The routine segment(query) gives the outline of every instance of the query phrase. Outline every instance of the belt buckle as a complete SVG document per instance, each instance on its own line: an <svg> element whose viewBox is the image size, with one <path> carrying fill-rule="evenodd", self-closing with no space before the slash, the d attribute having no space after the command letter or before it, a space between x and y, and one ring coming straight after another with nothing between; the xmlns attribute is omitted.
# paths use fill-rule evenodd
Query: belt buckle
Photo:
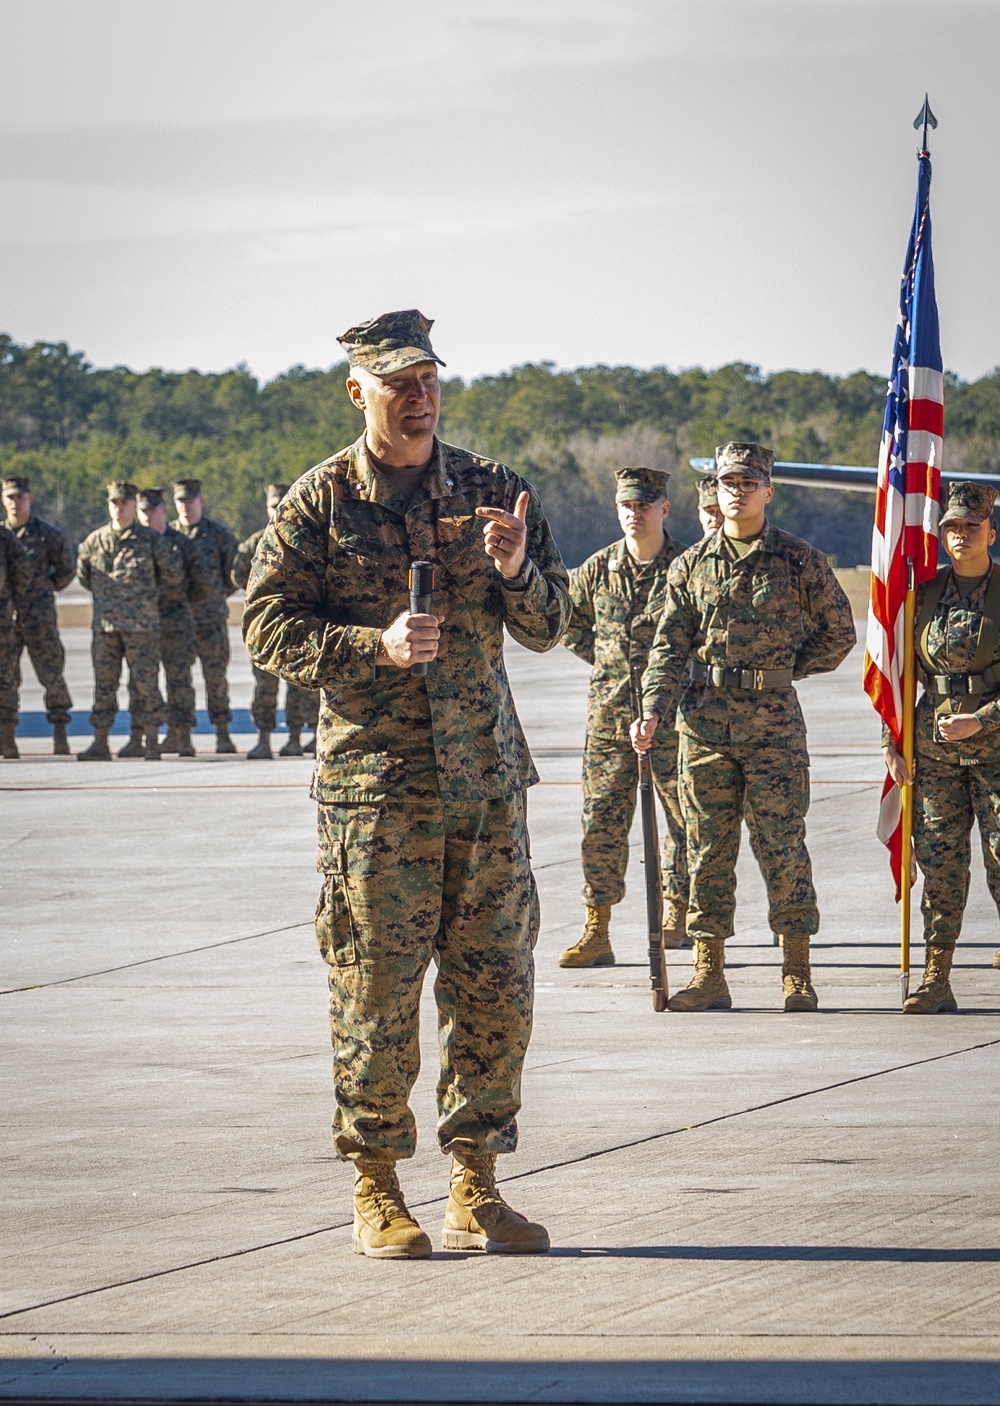
<svg viewBox="0 0 1000 1406"><path fill-rule="evenodd" d="M757 668L752 671L754 682L753 686L756 691L763 691L765 687L764 678L764 669Z"/></svg>

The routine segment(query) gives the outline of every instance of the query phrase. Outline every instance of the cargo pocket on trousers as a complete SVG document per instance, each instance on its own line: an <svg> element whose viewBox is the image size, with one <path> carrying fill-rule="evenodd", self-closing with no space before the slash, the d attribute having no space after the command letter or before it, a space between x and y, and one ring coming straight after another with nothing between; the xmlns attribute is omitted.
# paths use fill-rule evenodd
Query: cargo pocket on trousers
<svg viewBox="0 0 1000 1406"><path fill-rule="evenodd" d="M344 966L355 965L357 961L354 928L346 887L346 876L343 872L325 871L323 877L323 884L316 912L315 929L320 952L326 962L331 965Z"/></svg>

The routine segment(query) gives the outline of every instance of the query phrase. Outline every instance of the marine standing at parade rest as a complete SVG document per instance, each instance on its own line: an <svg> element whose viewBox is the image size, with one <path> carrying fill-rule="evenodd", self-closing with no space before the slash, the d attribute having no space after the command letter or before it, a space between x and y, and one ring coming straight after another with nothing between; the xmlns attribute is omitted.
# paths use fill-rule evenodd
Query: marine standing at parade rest
<svg viewBox="0 0 1000 1406"><path fill-rule="evenodd" d="M315 928L328 965L336 1106L332 1133L336 1152L355 1169L354 1252L380 1258L424 1258L431 1244L406 1207L394 1166L414 1153L417 1129L407 1101L419 1067L418 1014L424 975L434 960L441 1063L437 1092L439 1146L453 1158L444 1223L444 1248L537 1252L548 1250L548 1233L507 1206L495 1185L496 1156L516 1149L522 1067L531 1031L538 904L529 855L524 789L538 780L512 702L503 656L504 629L533 652L556 645L569 616L568 578L534 490L507 467L436 439L441 390L427 319L415 310L384 314L339 338L350 362L348 395L366 419L362 437L297 480L266 529L252 564L243 629L252 661L302 687L323 689L315 782L323 888ZM410 613L407 569L413 561L431 561L435 575L431 612Z"/></svg>
<svg viewBox="0 0 1000 1406"><path fill-rule="evenodd" d="M697 488L697 511L703 537L708 537L722 528L724 520L719 504L716 471L714 467L700 478ZM747 826L752 852L760 868L760 851L756 824L748 797L744 792L744 820ZM774 933L773 940L775 945L780 945L780 936Z"/></svg>
<svg viewBox="0 0 1000 1406"><path fill-rule="evenodd" d="M993 512L998 493L989 485L969 481L952 483L940 524L942 541L951 562L918 589L915 629L917 675L924 688L916 710L913 812L913 851L923 876L922 902L926 958L922 984L902 1005L905 1014L954 1013L958 1008L949 980L970 884L970 834L974 820L978 823L988 888L1000 915L1000 568L989 556L997 535ZM884 728L883 750L888 770L898 785L911 779L889 731Z"/></svg>
<svg viewBox="0 0 1000 1406"><path fill-rule="evenodd" d="M216 752L231 754L237 751L229 733L231 715L227 675L230 653L227 599L234 589L231 573L237 545L235 536L225 523L206 517L200 479L184 478L173 482L172 487L177 519L173 526L193 543L202 556L205 573L212 583L208 595L193 605L196 631L196 654L201 663L205 684L209 721L216 731Z"/></svg>
<svg viewBox="0 0 1000 1406"><path fill-rule="evenodd" d="M253 665L254 689L251 707L251 717L258 730L258 742L247 754L247 759L273 759L270 738L276 726L279 679ZM319 696L317 691L307 691L289 682L286 686L285 716L289 734L288 740L280 750L280 756L300 756L307 752L315 753L316 737L304 748L301 742L302 728L316 729L318 721ZM245 591L249 579L251 563L264 529L259 529L238 546L232 572L233 581L236 587ZM265 494L268 520L272 518L275 510L288 489L288 485L272 485L267 486Z"/></svg>
<svg viewBox="0 0 1000 1406"><path fill-rule="evenodd" d="M20 541L30 562L32 577L28 590L18 607L16 623L17 649L15 686L18 691L21 683L21 655L26 650L43 690L47 721L53 725L53 752L58 755L69 755L67 730L71 715L72 701L65 679L65 654L58 631L55 592L63 590L74 578L73 551L61 530L34 514L30 479L20 475L9 475L0 480L0 486L7 527Z"/></svg>
<svg viewBox="0 0 1000 1406"><path fill-rule="evenodd" d="M16 730L18 719L18 645L14 613L30 592L33 572L28 555L18 539L6 526L0 526L0 756L8 760L17 760L20 754L16 744Z"/></svg>
<svg viewBox="0 0 1000 1406"><path fill-rule="evenodd" d="M560 967L613 966L615 958L609 934L611 908L623 899L638 779L635 755L630 742L633 670L644 669L664 601L669 564L685 549L665 531L671 505L666 495L668 473L643 467L625 467L616 472L616 511L625 537L591 556L570 574L572 617L562 643L592 665L583 769L582 858L586 919L582 937L559 957ZM677 797L677 735L666 728L656 736L651 752L653 779L666 816L661 872L664 903L663 944L675 948L684 942L687 905L687 874L684 826Z"/></svg>
<svg viewBox="0 0 1000 1406"><path fill-rule="evenodd" d="M191 675L195 659L195 624L193 607L210 596L214 584L203 556L192 540L168 524L164 490L158 486L139 490L137 502L137 515L141 524L161 537L165 551L158 578L158 605L160 624L160 654L165 676L167 733L160 747L160 753L191 757L196 755L191 734L196 724L195 695ZM141 755L141 736L134 729L130 743L119 755Z"/></svg>
<svg viewBox="0 0 1000 1406"><path fill-rule="evenodd" d="M77 755L80 761L111 761L108 739L117 713L117 694L123 663L128 661L132 731L140 730L144 738L143 756L148 760L159 759L158 732L163 706L158 687L160 648L158 597L160 573L166 568L168 550L161 536L135 521L137 488L129 482L117 481L107 485L109 524L90 533L79 548L76 571L79 582L93 595L92 652L95 680L90 722L95 734L91 746Z"/></svg>
<svg viewBox="0 0 1000 1406"><path fill-rule="evenodd" d="M809 941L820 925L803 822L810 801L805 722L792 681L837 668L857 639L849 602L821 551L766 522L773 452L756 443L730 443L717 450L718 492L724 527L686 551L670 569L666 600L643 682L645 718L632 726L636 750L648 750L659 722L679 732L679 794L687 832L690 896L687 929L695 945L695 973L690 986L670 999L669 1009L682 1012L731 1007L724 971L724 943L734 930L736 870L744 805L748 802L756 821L760 863L768 894L770 926L784 946L783 981L785 1011L813 1011L818 1003L810 980Z"/></svg>

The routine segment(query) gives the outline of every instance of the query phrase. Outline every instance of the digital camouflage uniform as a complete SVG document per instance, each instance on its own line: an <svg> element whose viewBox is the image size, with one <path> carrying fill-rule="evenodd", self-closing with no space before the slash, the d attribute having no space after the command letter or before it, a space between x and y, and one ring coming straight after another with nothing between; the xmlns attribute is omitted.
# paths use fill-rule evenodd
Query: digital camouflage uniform
<svg viewBox="0 0 1000 1406"><path fill-rule="evenodd" d="M65 654L58 631L55 592L63 589L74 577L73 554L65 535L56 527L32 514L23 527L11 529L25 550L31 569L31 583L26 596L18 607L16 628L18 653L16 679L18 690L22 682L21 655L26 650L44 693L47 720L51 723L69 723L72 701L64 676Z"/></svg>
<svg viewBox="0 0 1000 1406"><path fill-rule="evenodd" d="M195 692L191 676L196 656L196 636L193 606L210 596L214 582L207 570L203 556L183 533L168 525L161 537L162 550L158 582L158 607L160 626L160 656L164 672L166 691L165 717L169 727L192 729L196 726ZM130 673L129 684L130 709L132 705L132 682Z"/></svg>
<svg viewBox="0 0 1000 1406"><path fill-rule="evenodd" d="M503 627L528 648L542 652L557 643L569 614L567 577L536 495L529 488L528 561L521 580L508 587L484 552L479 505L512 509L526 483L503 466L437 441L427 477L409 504L371 466L363 438L298 479L265 530L252 565L244 615L244 635L253 662L303 688L323 689L314 791L319 807L319 865L324 877L315 930L329 973L336 1100L333 1141L340 1157L391 1160L413 1155L416 1129L407 1099L419 1066L417 1016L424 973L435 960L441 1053L438 1136L441 1148L483 1154L511 1151L516 1146L521 1071L531 1029L538 909L525 824L524 789L537 780L511 697L503 659ZM436 563L433 609L445 617L439 653L424 677L375 664L381 633L408 605L407 567L418 558Z"/></svg>
<svg viewBox="0 0 1000 1406"><path fill-rule="evenodd" d="M644 668L664 601L668 567L685 548L668 536L655 560L642 564L633 559L623 539L596 553L569 574L572 615L563 643L592 666L588 696L587 730L583 769L583 902L589 906L616 905L623 898L638 780L636 757L628 735L632 718L631 677L634 666ZM670 729L656 732L650 754L654 783L667 817L661 862L664 900L688 901L684 827L677 797L677 738Z"/></svg>
<svg viewBox="0 0 1000 1406"><path fill-rule="evenodd" d="M274 731L276 726L279 678L253 665L254 689L251 705L251 717L258 730ZM285 709L286 722L290 728L315 730L318 724L319 694L316 690L307 690L286 682ZM232 578L236 586L245 591L249 580L251 562L265 529L259 529L237 547L232 573Z"/></svg>
<svg viewBox="0 0 1000 1406"><path fill-rule="evenodd" d="M675 718L679 739L679 792L687 833L690 897L688 934L704 941L732 936L735 907L735 871L745 804L750 803L756 823L759 862L768 892L770 925L776 935L812 935L819 922L803 823L809 801L808 759L804 720L794 687L715 687L688 678L690 661L728 668L790 670L796 679L835 669L851 650L856 638L849 602L821 552L768 523L748 554L740 560L721 529L688 549L670 568L666 600L643 680L645 712L658 712L667 729Z"/></svg>
<svg viewBox="0 0 1000 1406"><path fill-rule="evenodd" d="M19 609L23 600L29 597L33 581L33 571L29 557L16 535L5 526L0 525L0 725L16 725L18 718L18 677L17 673L18 645L15 623L15 610ZM16 758L16 750L11 754Z"/></svg>
<svg viewBox="0 0 1000 1406"><path fill-rule="evenodd" d="M147 732L158 727L164 706L158 687L160 648L158 597L160 573L168 568L169 547L158 533L135 522L129 528L119 531L109 524L93 531L79 547L76 572L80 583L93 594L92 657L95 672L94 701L89 720L94 729L111 729L117 712L117 694L123 662L128 661L132 728Z"/></svg>
<svg viewBox="0 0 1000 1406"><path fill-rule="evenodd" d="M940 695L924 690L917 706L915 735L914 854L924 878L921 906L927 943L953 949L959 937L970 884L970 834L974 820L978 823L989 891L1000 912L1000 649L997 645L987 666L995 673L983 692L974 696L957 691ZM933 688L935 678L971 675L986 611L989 578L962 601L949 565L939 570L947 580L919 650L920 677ZM935 712L974 712L983 730L962 742L944 742L935 733ZM925 583L918 593L918 616L930 583Z"/></svg>
<svg viewBox="0 0 1000 1406"><path fill-rule="evenodd" d="M196 654L201 663L205 681L208 716L213 727L226 726L231 718L227 675L230 653L227 598L233 589L231 575L236 549L236 537L225 524L204 516L192 527L175 521L171 526L190 541L201 556L203 575L211 584L206 596L192 604L196 635Z"/></svg>

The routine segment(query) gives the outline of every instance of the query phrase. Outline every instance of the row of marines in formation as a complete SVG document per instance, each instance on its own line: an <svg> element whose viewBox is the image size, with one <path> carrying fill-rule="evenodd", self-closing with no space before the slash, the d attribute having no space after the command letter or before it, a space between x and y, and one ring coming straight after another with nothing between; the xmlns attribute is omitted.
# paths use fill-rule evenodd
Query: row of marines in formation
<svg viewBox="0 0 1000 1406"><path fill-rule="evenodd" d="M182 478L171 485L177 520L168 524L165 491L158 487L139 489L124 480L107 485L109 523L95 530L81 543L76 560L62 530L34 514L30 480L20 475L0 479L5 525L0 528L0 757L18 759L16 737L22 654L27 653L42 686L55 754L69 755L68 727L72 702L64 675L65 655L58 629L55 595L75 578L93 595L92 658L94 671L93 742L78 755L81 761L112 760L108 739L114 723L123 664L127 663L131 736L116 755L154 760L167 753L194 757L195 694L191 673L197 660L203 669L210 723L216 730L216 751L234 754L227 672L230 656L227 596L245 588L261 529L239 544L227 525L206 515L200 481ZM315 737L303 743L302 734L318 725L318 693L289 685L285 710L289 736L280 754L292 757L315 751ZM256 668L251 714L259 735L248 759L272 758L271 737L277 720L278 679ZM270 484L266 493L267 513L273 512L288 486ZM161 663L165 680L165 702L158 684ZM168 729L162 741L158 733L165 720Z"/></svg>

